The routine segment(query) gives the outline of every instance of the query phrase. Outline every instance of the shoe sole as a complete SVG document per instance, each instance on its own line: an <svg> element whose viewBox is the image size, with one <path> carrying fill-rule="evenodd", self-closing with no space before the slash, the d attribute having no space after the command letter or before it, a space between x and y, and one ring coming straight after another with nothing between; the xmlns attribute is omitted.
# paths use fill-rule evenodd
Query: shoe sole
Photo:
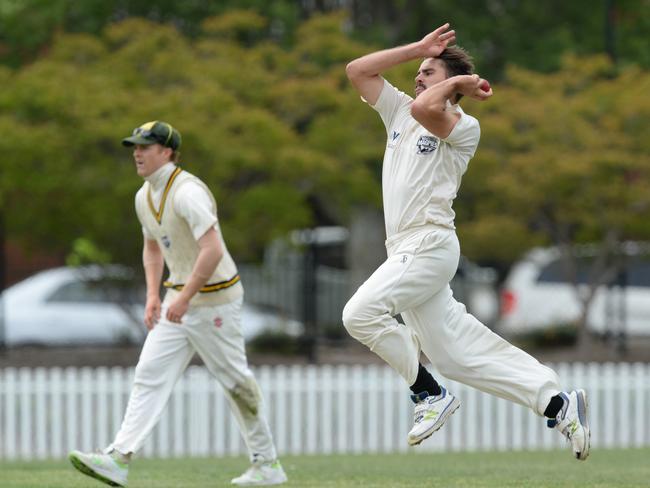
<svg viewBox="0 0 650 488"><path fill-rule="evenodd" d="M430 430L425 432L424 434L417 438L409 438L408 442L410 446L414 446L418 445L427 439L442 427L447 420L460 406L460 401L457 397L452 402L442 415L438 423L433 426Z"/></svg>
<svg viewBox="0 0 650 488"><path fill-rule="evenodd" d="M590 438L591 434L587 419L588 417L588 402L586 392L583 390L577 390L578 409L579 419L585 431L585 446L584 450L578 453L575 453L577 459L582 461L586 460L590 452Z"/></svg>
<svg viewBox="0 0 650 488"><path fill-rule="evenodd" d="M69 459L73 466L79 471L84 474L88 476L96 479L102 482L111 486L120 487L124 487L125 485L116 482L105 477L98 473L93 470L74 454L70 454Z"/></svg>
<svg viewBox="0 0 650 488"><path fill-rule="evenodd" d="M230 482L234 486L243 486L241 487L250 486L273 486L283 484L287 482L288 480L284 479L286 480L280 481L281 480L269 482L259 482L240 484Z"/></svg>

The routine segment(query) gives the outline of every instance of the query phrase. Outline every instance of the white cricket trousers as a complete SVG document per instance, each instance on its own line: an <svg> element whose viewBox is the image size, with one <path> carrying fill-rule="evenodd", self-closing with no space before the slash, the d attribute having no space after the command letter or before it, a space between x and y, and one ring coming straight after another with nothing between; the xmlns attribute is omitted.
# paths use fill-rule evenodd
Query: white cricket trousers
<svg viewBox="0 0 650 488"><path fill-rule="evenodd" d="M533 357L504 340L467 312L465 306L454 299L449 283L457 270L460 254L459 244L455 231L434 225L426 225L397 234L386 241L388 258L357 291L344 308L343 323L349 333L381 357L403 377L410 386L417 378L420 352L423 352L440 374L448 378L528 407L542 416L552 396L560 392L557 374L553 370L541 364ZM405 325L401 324L393 317L400 313Z"/></svg>
<svg viewBox="0 0 650 488"><path fill-rule="evenodd" d="M162 307L161 319L149 333L146 339L136 368L133 386L123 422L111 447L124 454L138 451L160 418L175 384L188 365L195 352L199 355L212 375L220 382L228 399L249 452L251 463L276 460L276 451L266 417L260 391L247 362L244 340L240 327L242 298L228 304L211 307L191 307L183 317L180 325L165 320L166 306Z"/></svg>

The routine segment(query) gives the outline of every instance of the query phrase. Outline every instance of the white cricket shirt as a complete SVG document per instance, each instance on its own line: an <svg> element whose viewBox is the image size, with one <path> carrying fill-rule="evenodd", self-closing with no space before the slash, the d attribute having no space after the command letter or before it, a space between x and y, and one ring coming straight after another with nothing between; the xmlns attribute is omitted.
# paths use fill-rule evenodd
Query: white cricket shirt
<svg viewBox="0 0 650 488"><path fill-rule="evenodd" d="M204 183L194 176L169 163L145 179L145 183L135 196L136 210L146 239L157 240L169 271L169 278L164 284L167 289L165 301L170 301L180 292L193 270L199 251L197 241L212 227L216 230L223 249L223 257L206 283L190 301L190 305L217 305L230 302L243 296L243 290L235 264L227 249L219 227L216 204L210 191Z"/></svg>
<svg viewBox="0 0 650 488"><path fill-rule="evenodd" d="M396 88L384 79L384 86L376 103L373 107L380 115L386 128L388 137L383 163L382 176L383 201L387 239L397 233L422 225L435 224L455 230L452 204L460 185L462 176L475 152L480 138L479 122L473 117L464 113L458 105L450 106L449 110L454 110L460 114L460 118L447 138L441 139L430 133L411 116L410 109L413 98Z"/></svg>
<svg viewBox="0 0 650 488"><path fill-rule="evenodd" d="M199 240L212 226L216 228L217 218L213 211L211 199L202 187L194 181L189 181L176 191L172 203L176 212L187 221L195 240ZM150 183L152 202L159 209L165 186L176 166L171 162L166 164L144 179ZM142 229L144 236L148 239L155 239L143 225Z"/></svg>

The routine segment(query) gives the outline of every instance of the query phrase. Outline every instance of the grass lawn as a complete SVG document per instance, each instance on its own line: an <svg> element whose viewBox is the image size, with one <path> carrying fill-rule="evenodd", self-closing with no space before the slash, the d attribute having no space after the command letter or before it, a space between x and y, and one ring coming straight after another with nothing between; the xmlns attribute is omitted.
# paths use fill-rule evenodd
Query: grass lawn
<svg viewBox="0 0 650 488"><path fill-rule="evenodd" d="M466 487L470 488L541 487L556 488L567 487L650 487L650 449L616 450L595 450L586 462L575 461L567 451L535 452L464 453L374 455L286 456L281 459L290 479L286 487ZM247 468L247 459L239 458L206 459L135 460L129 476L129 488L200 488L229 486L229 480ZM74 488L107 486L76 472L67 460L60 461L0 463L0 488Z"/></svg>

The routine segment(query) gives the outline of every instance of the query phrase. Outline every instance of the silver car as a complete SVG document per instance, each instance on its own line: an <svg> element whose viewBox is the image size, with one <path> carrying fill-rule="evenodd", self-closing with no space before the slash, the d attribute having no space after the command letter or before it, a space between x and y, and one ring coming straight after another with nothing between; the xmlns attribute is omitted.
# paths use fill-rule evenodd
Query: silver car
<svg viewBox="0 0 650 488"><path fill-rule="evenodd" d="M75 268L71 267L57 268L40 272L27 279L8 288L1 296L4 313L4 338L6 346L31 345L109 344L142 342L146 332L142 323L143 310L142 291L134 287L132 273L129 269L121 266L91 266Z"/></svg>
<svg viewBox="0 0 650 488"><path fill-rule="evenodd" d="M111 266L62 267L40 272L25 280L10 287L0 297L0 303L4 312L0 325L0 341L3 337L6 346L36 345L51 346L83 344L94 345L138 344L143 342L147 332L143 322L145 295L141 278L135 277L131 268L112 264ZM296 337L305 331L302 323L287 319L279 314L245 303L242 310L242 331L245 339L250 340L264 333L274 332Z"/></svg>

